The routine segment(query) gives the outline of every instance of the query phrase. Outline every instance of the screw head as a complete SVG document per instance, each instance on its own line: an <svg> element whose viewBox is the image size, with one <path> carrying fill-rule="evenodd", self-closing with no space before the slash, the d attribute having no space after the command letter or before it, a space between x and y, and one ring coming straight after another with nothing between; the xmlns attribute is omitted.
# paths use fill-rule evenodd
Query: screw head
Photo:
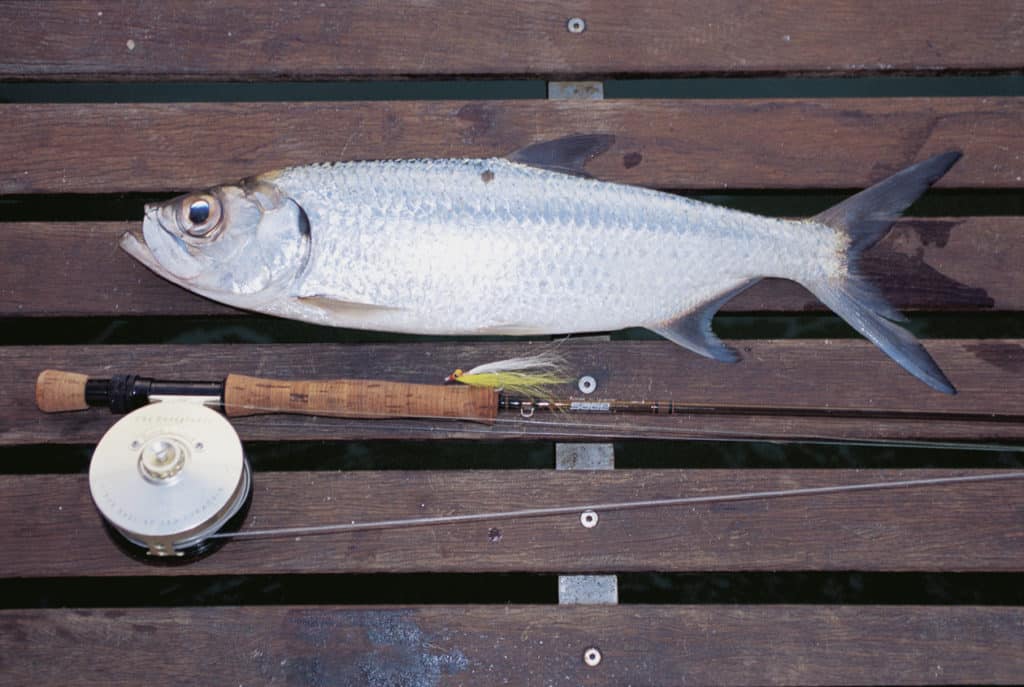
<svg viewBox="0 0 1024 687"><path fill-rule="evenodd" d="M188 450L181 442L172 437L158 436L143 445L138 460L139 469L143 477L149 481L158 484L168 484L181 472L188 457Z"/></svg>
<svg viewBox="0 0 1024 687"><path fill-rule="evenodd" d="M602 659L602 655L600 651L597 647L590 647L585 650L583 654L583 660L586 665L590 667L595 667L601 663Z"/></svg>
<svg viewBox="0 0 1024 687"><path fill-rule="evenodd" d="M591 394L597 389L597 380L592 376L586 375L579 378L578 383L578 389L585 394Z"/></svg>
<svg viewBox="0 0 1024 687"><path fill-rule="evenodd" d="M599 519L598 513L596 511L587 509L580 514L580 523L585 528L591 529L597 526Z"/></svg>
<svg viewBox="0 0 1024 687"><path fill-rule="evenodd" d="M573 17L568 20L566 25L568 32L575 34L583 33L586 29L586 24L583 18L577 17Z"/></svg>

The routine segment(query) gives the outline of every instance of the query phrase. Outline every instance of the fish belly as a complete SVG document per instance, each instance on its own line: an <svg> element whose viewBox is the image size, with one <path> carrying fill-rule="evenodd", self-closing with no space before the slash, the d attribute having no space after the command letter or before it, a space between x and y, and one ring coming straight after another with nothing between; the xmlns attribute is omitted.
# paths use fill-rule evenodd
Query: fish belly
<svg viewBox="0 0 1024 687"><path fill-rule="evenodd" d="M804 224L760 217L651 190L557 174L498 159L345 163L294 168L281 173L274 181L303 207L310 219L312 250L309 262L294 285L292 296L300 301L339 304L304 318L340 326L429 334L535 334L610 330L661 323L690 312L741 284L766 275L799 278L802 271L823 269L819 257L836 253L835 236Z"/></svg>

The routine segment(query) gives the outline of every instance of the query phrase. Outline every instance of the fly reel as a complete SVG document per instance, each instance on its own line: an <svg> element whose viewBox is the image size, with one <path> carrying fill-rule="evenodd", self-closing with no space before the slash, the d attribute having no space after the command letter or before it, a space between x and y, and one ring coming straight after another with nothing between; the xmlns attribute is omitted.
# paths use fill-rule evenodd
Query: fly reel
<svg viewBox="0 0 1024 687"><path fill-rule="evenodd" d="M160 401L135 410L112 426L97 445L90 465L89 478L91 494L114 539L129 555L149 562L164 563L185 562L210 553L227 540L209 537L217 532L237 530L245 516L252 494L251 472L239 438L229 421L217 412L196 402Z"/></svg>

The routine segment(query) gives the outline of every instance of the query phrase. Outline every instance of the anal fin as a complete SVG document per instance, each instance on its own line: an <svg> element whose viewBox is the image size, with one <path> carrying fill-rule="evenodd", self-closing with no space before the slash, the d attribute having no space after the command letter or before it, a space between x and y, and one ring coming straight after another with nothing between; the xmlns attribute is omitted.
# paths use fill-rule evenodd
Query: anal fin
<svg viewBox="0 0 1024 687"><path fill-rule="evenodd" d="M744 282L714 298L697 309L678 318L658 326L648 326L647 328L673 342L703 356L724 362L737 362L740 358L739 353L716 336L711 328L712 319L721 306L760 280L756 278Z"/></svg>

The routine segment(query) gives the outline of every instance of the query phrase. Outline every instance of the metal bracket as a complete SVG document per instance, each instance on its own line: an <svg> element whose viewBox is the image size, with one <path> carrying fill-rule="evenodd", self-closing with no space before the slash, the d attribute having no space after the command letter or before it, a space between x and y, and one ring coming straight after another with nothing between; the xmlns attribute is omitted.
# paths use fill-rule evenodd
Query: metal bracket
<svg viewBox="0 0 1024 687"><path fill-rule="evenodd" d="M600 100L604 99L603 82L597 81L577 81L569 82L553 81L548 83L548 99L569 99Z"/></svg>
<svg viewBox="0 0 1024 687"><path fill-rule="evenodd" d="M556 447L556 470L601 470L614 469L614 448L612 444L562 443L558 443Z"/></svg>
<svg viewBox="0 0 1024 687"><path fill-rule="evenodd" d="M618 605L618 583L617 575L560 575L558 581L558 597L560 605Z"/></svg>

